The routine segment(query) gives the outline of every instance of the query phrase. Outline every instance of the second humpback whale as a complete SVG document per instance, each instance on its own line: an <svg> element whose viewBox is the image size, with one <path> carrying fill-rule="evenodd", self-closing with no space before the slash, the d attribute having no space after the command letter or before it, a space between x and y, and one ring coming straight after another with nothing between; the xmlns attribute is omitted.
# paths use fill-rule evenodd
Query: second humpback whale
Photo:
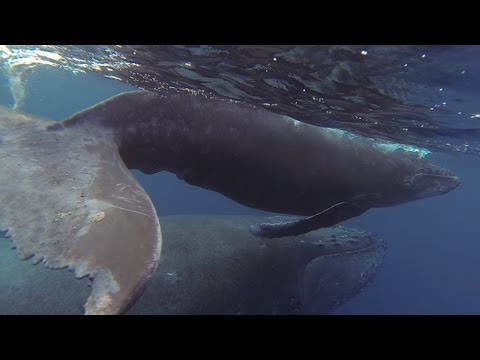
<svg viewBox="0 0 480 360"><path fill-rule="evenodd" d="M2 169L0 176L0 228L7 229L22 258L32 258L35 263L42 261L50 268L70 267L78 277L88 276L94 280L91 294L85 306L86 314L123 313L136 301L157 266L162 240L158 218L149 197L128 170L137 169L148 174L164 170L172 172L188 183L218 192L244 205L273 212L307 216L307 218L279 224L261 224L251 229L254 234L266 237L296 235L322 227L328 227L360 214L372 207L382 207L445 193L457 187L460 181L453 174L403 150L391 151L369 140L346 132L312 126L262 109L228 100L175 93L155 93L140 91L121 94L74 115L60 123L36 118L0 107L0 158Z"/></svg>
<svg viewBox="0 0 480 360"><path fill-rule="evenodd" d="M210 215L184 215L180 216L161 216L162 234L166 240L162 245L162 254L157 269L150 280L145 292L126 314L184 315L289 314L329 314L358 294L372 282L381 267L386 251L386 243L377 235L364 231L337 226L318 230L295 238L287 237L279 239L259 239L248 232L248 225L256 221L272 221L265 218L254 216ZM0 276L0 314L81 314L84 300L88 297L89 290L84 282L75 282L67 271L54 272L15 261L14 254L8 252L7 243L0 243L0 265L3 273L12 276ZM129 269L129 263L124 263L124 268Z"/></svg>

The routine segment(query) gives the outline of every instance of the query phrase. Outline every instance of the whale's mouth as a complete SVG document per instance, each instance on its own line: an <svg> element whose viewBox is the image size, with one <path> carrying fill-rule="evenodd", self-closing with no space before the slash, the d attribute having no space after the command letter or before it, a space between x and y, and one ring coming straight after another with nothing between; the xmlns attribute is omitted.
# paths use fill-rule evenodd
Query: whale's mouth
<svg viewBox="0 0 480 360"><path fill-rule="evenodd" d="M332 311L356 295L360 291L371 283L383 262L387 247L385 241L375 235L364 232L360 232L358 236L346 236L338 238L335 242L330 240L324 247L323 252L319 252L316 257L307 263L303 271L302 289L303 297L303 312L307 314L318 314L321 309L328 309ZM324 294L333 292L339 295L335 298L327 299Z"/></svg>

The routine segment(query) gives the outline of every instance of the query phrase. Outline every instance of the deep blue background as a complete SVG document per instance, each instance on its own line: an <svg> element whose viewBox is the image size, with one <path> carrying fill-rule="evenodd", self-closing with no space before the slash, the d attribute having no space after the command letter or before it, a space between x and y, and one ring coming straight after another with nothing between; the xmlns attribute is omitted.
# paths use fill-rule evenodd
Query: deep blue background
<svg viewBox="0 0 480 360"><path fill-rule="evenodd" d="M480 221L480 199L477 188L480 183L480 159L470 156L433 155L436 163L451 169L462 179L462 185L456 190L444 196L422 200L390 208L370 210L359 218L348 221L345 225L356 226L379 234L389 243L389 249L383 266L380 270L375 282L361 294L337 311L338 314L465 314L480 313L480 238L475 227ZM121 83L84 74L75 75L70 73L46 68L36 70L30 77L27 84L27 97L23 111L53 119L60 119L115 94L132 88ZM134 172L151 197L160 216L170 214L208 213L243 214L261 213L235 203L219 194L188 185L178 180L173 174L164 173L148 176ZM0 104L9 105L13 103L6 78L0 72Z"/></svg>

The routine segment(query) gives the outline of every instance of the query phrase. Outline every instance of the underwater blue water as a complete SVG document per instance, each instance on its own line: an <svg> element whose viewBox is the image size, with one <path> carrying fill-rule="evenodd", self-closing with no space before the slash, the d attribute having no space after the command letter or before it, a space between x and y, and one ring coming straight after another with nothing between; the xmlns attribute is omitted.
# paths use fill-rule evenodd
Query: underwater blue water
<svg viewBox="0 0 480 360"><path fill-rule="evenodd" d="M480 183L480 161L479 157L435 154L435 162L452 170L462 179L462 186L446 195L383 209L373 209L358 218L347 221L344 225L357 227L378 233L388 242L389 247L384 265L380 270L374 283L361 294L337 310L336 314L471 314L480 313L480 267L478 260L480 253L480 237L475 227L479 220L480 198L477 188ZM73 113L113 95L133 88L115 81L84 74L75 74L39 67L29 78L27 85L27 96L23 111L49 118L59 120ZM138 172L133 172L152 198L159 215L199 213L240 214L255 214L264 213L238 204L216 193L188 185L176 179L175 175L164 173L146 176ZM13 100L9 92L7 80L0 72L0 104L12 106Z"/></svg>

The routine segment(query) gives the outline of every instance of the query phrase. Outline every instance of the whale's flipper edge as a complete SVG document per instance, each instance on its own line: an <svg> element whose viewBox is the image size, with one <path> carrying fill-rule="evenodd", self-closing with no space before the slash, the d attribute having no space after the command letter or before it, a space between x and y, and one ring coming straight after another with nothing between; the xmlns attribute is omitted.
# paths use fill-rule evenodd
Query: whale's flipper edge
<svg viewBox="0 0 480 360"><path fill-rule="evenodd" d="M288 236L295 236L302 235L309 232L323 228L331 227L347 219L358 216L365 212L368 208L359 205L353 202L340 202L319 213L308 217L290 220L289 221L270 223L263 223L251 225L249 229L252 234L258 237L267 238L278 238Z"/></svg>

